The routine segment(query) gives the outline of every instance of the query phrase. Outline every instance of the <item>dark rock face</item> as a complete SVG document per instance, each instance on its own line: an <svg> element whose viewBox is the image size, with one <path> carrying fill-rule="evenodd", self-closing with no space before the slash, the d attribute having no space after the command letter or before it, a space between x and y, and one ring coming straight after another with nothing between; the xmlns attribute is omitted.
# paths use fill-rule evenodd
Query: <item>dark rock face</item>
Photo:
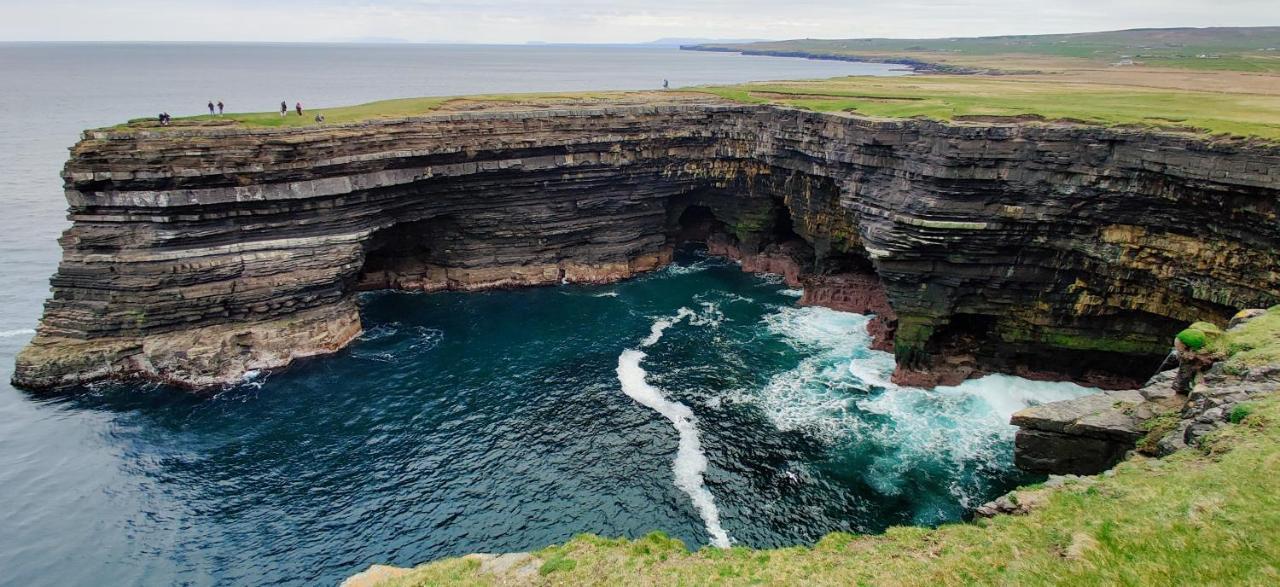
<svg viewBox="0 0 1280 587"><path fill-rule="evenodd" d="M1166 354L1169 337L1186 322L1280 301L1277 149L1239 143L1074 126L881 121L776 108L684 101L669 104L478 112L295 130L195 129L92 131L74 148L64 173L73 226L60 239L64 252L36 339L19 356L13 382L26 387L54 387L107 377L139 376L199 387L233 380L244 373L339 349L360 332L355 291L386 287L434 291L617 280L661 266L680 240L702 240L736 254L748 268L778 272L806 286L806 302L877 313L879 345L896 351L899 383L951 383L993 370L1124 388L1148 377Z"/></svg>
<svg viewBox="0 0 1280 587"><path fill-rule="evenodd" d="M1108 469L1120 461L1142 436L1141 419L1134 415L1135 408L1146 401L1141 393L1130 390L1100 393L1075 399L1051 403L1026 409L1014 414L1011 422L1020 428L1015 438L1015 465L1024 470L1041 473L1089 475Z"/></svg>
<svg viewBox="0 0 1280 587"><path fill-rule="evenodd" d="M1109 469L1133 450L1151 456L1162 457L1187 447L1199 445L1206 435L1227 423L1233 410L1240 405L1275 392L1280 381L1280 366L1269 364L1238 372L1227 368L1222 356L1211 352L1197 353L1178 343L1177 366L1154 375L1140 390L1118 390L1031 407L1013 414L1011 423L1020 427L1015 440L1015 464L1024 470L1040 473L1089 475ZM1229 324L1228 332L1239 329L1250 320L1266 314L1266 310L1246 310L1238 313Z"/></svg>

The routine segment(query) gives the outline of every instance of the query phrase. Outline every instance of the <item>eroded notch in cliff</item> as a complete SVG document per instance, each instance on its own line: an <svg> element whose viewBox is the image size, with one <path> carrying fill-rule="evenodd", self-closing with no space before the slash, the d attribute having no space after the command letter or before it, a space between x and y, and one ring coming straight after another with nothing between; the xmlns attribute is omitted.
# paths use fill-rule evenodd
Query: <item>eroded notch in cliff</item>
<svg viewBox="0 0 1280 587"><path fill-rule="evenodd" d="M728 225L717 217L710 207L703 205L686 205L679 214L670 238L674 244L694 243L706 245L712 234L726 234Z"/></svg>
<svg viewBox="0 0 1280 587"><path fill-rule="evenodd" d="M357 278L355 289L362 291L385 289L420 290L430 291L444 288L446 280L444 260L450 253L448 242L459 231L456 219L447 215L422 220L399 223L377 231L366 241L364 264Z"/></svg>

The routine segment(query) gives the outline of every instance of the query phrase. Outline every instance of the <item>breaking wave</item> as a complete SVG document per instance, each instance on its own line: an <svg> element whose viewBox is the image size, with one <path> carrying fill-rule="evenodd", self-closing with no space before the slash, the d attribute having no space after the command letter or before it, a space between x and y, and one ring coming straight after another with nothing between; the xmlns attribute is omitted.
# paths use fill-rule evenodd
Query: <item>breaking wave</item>
<svg viewBox="0 0 1280 587"><path fill-rule="evenodd" d="M713 545L720 548L729 548L730 540L719 519L719 513L712 494L705 486L704 475L709 461L702 450L695 416L685 404L668 400L661 390L648 384L641 363L647 354L637 349L625 349L618 358L617 376L624 393L638 403L658 412L669 420L678 433L678 451L673 463L675 485L687 494L702 518ZM641 341L640 347L649 347L658 342L668 328L685 319L694 324L707 319L682 306L674 316L655 320L647 337Z"/></svg>
<svg viewBox="0 0 1280 587"><path fill-rule="evenodd" d="M687 275L707 270L715 266L718 260L710 257L704 257L692 263L684 264L672 263L663 268L660 272L669 275Z"/></svg>
<svg viewBox="0 0 1280 587"><path fill-rule="evenodd" d="M25 329L17 329L0 331L0 338L4 338L27 335L32 335L36 333L34 329L27 328Z"/></svg>
<svg viewBox="0 0 1280 587"><path fill-rule="evenodd" d="M966 509L980 504L972 502L982 495L983 478L1009 470L1012 439L1016 428L1008 424L1011 414L1031 405L1082 396L1098 390L1064 382L1039 382L1006 375L991 375L954 386L928 390L894 385L890 380L895 365L892 354L869 349L870 339L865 329L869 317L817 307L784 308L764 318L763 327L805 356L796 367L773 376L760 390L739 390L735 399L756 404L780 431L803 431L835 447L855 447L860 454L871 455L861 477L880 494L897 495L910 490L912 473L925 470L944 472L953 480L948 490Z"/></svg>

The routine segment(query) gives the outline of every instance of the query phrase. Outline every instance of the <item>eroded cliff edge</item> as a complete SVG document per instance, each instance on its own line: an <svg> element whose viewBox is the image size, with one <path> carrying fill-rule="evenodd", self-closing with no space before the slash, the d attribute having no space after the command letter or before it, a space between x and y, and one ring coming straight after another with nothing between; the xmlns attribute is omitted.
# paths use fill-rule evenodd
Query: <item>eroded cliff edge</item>
<svg viewBox="0 0 1280 587"><path fill-rule="evenodd" d="M361 332L355 293L374 288L437 290L612 281L662 266L680 241L699 240L754 267L786 273L806 286L806 302L879 313L877 335L898 356L898 382L920 385L950 383L991 371L1070 379L1107 387L1132 387L1157 370L1173 333L1195 319L1225 320L1240 308L1270 306L1280 301L1279 148L1228 140L1060 124L948 124L918 120L877 120L772 107L707 101L463 112L341 126L282 130L227 127L87 131L64 170L72 226L60 239L64 252L36 339L18 356L14 384L44 388L133 375L197 388L232 381L251 370L283 366L296 358L336 351Z"/></svg>

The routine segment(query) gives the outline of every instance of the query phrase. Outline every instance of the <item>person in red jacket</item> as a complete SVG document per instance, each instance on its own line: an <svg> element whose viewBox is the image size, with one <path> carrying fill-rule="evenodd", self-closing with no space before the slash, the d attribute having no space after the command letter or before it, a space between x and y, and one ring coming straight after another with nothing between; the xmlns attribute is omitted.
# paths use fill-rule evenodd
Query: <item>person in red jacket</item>
<svg viewBox="0 0 1280 587"><path fill-rule="evenodd" d="M303 108L300 102L297 102L295 106L298 116L302 116L303 114Z"/></svg>

